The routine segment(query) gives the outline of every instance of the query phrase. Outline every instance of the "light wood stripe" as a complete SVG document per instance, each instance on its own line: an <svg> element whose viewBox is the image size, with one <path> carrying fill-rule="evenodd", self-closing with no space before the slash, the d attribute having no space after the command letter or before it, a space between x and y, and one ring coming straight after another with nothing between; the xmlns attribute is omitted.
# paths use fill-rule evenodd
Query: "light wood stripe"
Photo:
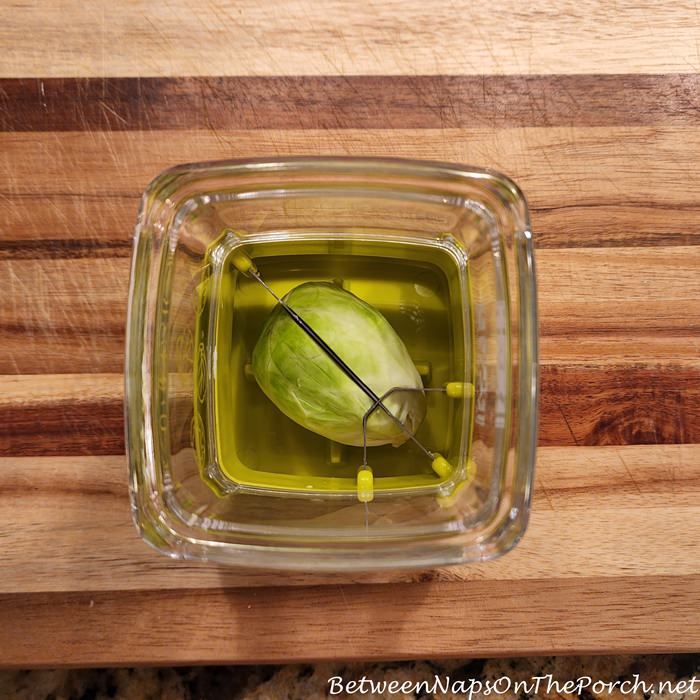
<svg viewBox="0 0 700 700"><path fill-rule="evenodd" d="M250 0L239 0L235 3L212 0L193 9L188 0L174 0L165 6L139 0L124 4L99 0L88 9L77 0L56 4L35 1L4 4L0 9L0 77L170 76L207 75L502 74L538 74L696 72L697 66L698 25L695 5L689 0L670 3L588 0L562 0L555 4L542 0L525 4L516 0L502 0L497 10L468 2L441 0L429 3L399 0L368 0L360 4L334 0L320 5L310 0L287 0L271 5Z"/></svg>
<svg viewBox="0 0 700 700"><path fill-rule="evenodd" d="M700 476L695 466L700 462L700 444L611 448L583 448L574 452L566 448L541 448L538 453L537 480L531 522L524 540L507 557L491 562L425 572L381 572L370 574L325 574L287 573L276 582L280 585L310 585L357 582L368 583L427 580L513 581L516 586L527 580L546 578L557 580L603 577L700 574ZM126 462L124 457L67 457L0 458L0 532L3 542L4 572L0 584L0 593L61 591L186 589L270 585L269 573L193 563L173 562L154 553L139 538L131 522L127 495Z"/></svg>
<svg viewBox="0 0 700 700"><path fill-rule="evenodd" d="M573 362L592 365L629 362L653 366L656 362L691 361L698 358L700 319L700 276L700 249L696 247L622 248L613 251L592 249L538 250L540 326L543 344L542 363ZM128 258L61 260L0 260L0 285L6 290L8 302L0 308L0 333L5 351L0 358L0 374L103 372L121 372L129 269ZM575 353L574 341L584 343L588 353Z"/></svg>
<svg viewBox="0 0 700 700"><path fill-rule="evenodd" d="M570 653L647 653L695 651L700 644L699 577L651 576L642 580L633 578L599 579L592 577L569 581L531 580L513 586L512 582L436 582L388 585L329 586L310 588L215 589L210 591L128 592L16 595L0 596L0 657L4 665L18 666L204 663L291 662L298 660L431 658ZM176 630L182 633L173 644Z"/></svg>
<svg viewBox="0 0 700 700"><path fill-rule="evenodd" d="M123 380L121 375L92 373L78 374L62 374L52 375L44 373L31 376L0 376L0 405L5 407L32 404L37 407L43 404L49 406L54 403L73 402L79 401L83 398L95 401L121 399L123 395Z"/></svg>
<svg viewBox="0 0 700 700"><path fill-rule="evenodd" d="M0 198L4 234L0 241L0 260L26 260L70 258L92 258L131 257L132 231L140 198L135 194L118 197L74 197L63 195L6 195ZM531 208L532 228L535 233L537 249L552 248L567 248L668 247L700 245L700 208L677 208L672 205L596 205L590 206L555 208Z"/></svg>
<svg viewBox="0 0 700 700"><path fill-rule="evenodd" d="M650 206L697 209L700 192L700 172L696 169L695 154L700 148L700 129L689 127L571 127L495 129L481 126L468 129L360 130L280 130L212 131L0 133L0 195L15 196L90 197L136 197L156 174L177 163L228 158L275 157L303 153L311 155L359 155L435 159L494 168L512 176L523 189L533 207Z"/></svg>
<svg viewBox="0 0 700 700"><path fill-rule="evenodd" d="M0 239L0 260L49 259L91 257L130 257L132 231L140 198L136 192L131 195L97 197L72 196L67 194L47 195L5 195L0 198L0 209L3 219L3 235ZM531 217L538 250L546 248L588 248L695 246L700 244L700 208L650 204L644 205L588 205L565 207L531 207Z"/></svg>
<svg viewBox="0 0 700 700"><path fill-rule="evenodd" d="M104 259L48 260L0 260L0 282L7 296L6 302L0 306L0 337L4 351L0 356L0 366L2 374L47 374L101 372L120 372L123 368L125 326L129 268L129 258L110 258Z"/></svg>

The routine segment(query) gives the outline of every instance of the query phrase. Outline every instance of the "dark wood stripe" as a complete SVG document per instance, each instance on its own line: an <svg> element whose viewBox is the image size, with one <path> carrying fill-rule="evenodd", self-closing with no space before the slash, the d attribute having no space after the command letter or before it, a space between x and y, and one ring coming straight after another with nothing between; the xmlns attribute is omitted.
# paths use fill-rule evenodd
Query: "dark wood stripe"
<svg viewBox="0 0 700 700"><path fill-rule="evenodd" d="M656 444L700 443L700 367L674 365L655 367L637 365L545 366L541 370L542 386L539 444L545 446ZM92 398L88 394L79 400L44 400L0 405L0 456L24 456L90 454L120 454L124 451L122 396Z"/></svg>
<svg viewBox="0 0 700 700"><path fill-rule="evenodd" d="M189 77L177 78L0 79L0 131L16 131L204 129L303 129L442 128L540 126L599 126L700 124L700 76L696 75L620 75L510 76Z"/></svg>
<svg viewBox="0 0 700 700"><path fill-rule="evenodd" d="M130 257L132 249L131 240L106 240L54 239L50 238L34 239L29 238L17 240L0 240L0 260L7 259L18 260L54 259L99 258Z"/></svg>
<svg viewBox="0 0 700 700"><path fill-rule="evenodd" d="M123 403L120 398L97 398L86 396L80 401L64 399L59 401L1 405L0 410L0 456L18 455L27 456L66 455L115 455L124 453Z"/></svg>
<svg viewBox="0 0 700 700"><path fill-rule="evenodd" d="M636 365L544 366L541 372L540 444L544 446L563 445L608 445L700 443L700 364L693 366L662 365L655 367Z"/></svg>

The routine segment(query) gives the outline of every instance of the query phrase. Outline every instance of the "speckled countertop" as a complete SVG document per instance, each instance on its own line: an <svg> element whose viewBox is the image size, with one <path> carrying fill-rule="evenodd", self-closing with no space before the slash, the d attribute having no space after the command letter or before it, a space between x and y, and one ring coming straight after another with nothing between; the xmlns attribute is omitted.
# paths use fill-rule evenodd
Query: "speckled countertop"
<svg viewBox="0 0 700 700"><path fill-rule="evenodd" d="M311 700L329 697L398 698L445 699L469 697L462 688L473 688L472 699L496 697L506 700L593 698L644 700L700 700L700 654L695 655L564 657L508 659L360 663L328 663L312 665L102 669L78 670L0 671L0 699L5 700L100 700L108 698L136 700ZM349 693L336 687L332 695L329 678L341 678L343 683L364 678L374 681L397 681L396 687L407 681L413 686L422 680L434 685L436 675L444 683L449 680L452 689L446 693L413 687L407 692L371 692L368 685ZM504 689L509 684L505 680L500 693L484 693L486 682L506 678L512 682L523 681L531 684L539 677L540 688L529 692ZM572 680L585 684L588 676L591 680L591 686L567 692L562 684ZM596 681L619 684L615 689L594 687ZM629 682L622 693L619 683Z"/></svg>

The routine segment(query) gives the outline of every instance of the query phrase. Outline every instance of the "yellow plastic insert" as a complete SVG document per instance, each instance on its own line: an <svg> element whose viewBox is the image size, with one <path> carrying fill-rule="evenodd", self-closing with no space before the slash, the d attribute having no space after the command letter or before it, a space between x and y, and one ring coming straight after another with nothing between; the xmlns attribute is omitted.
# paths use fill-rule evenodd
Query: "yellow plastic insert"
<svg viewBox="0 0 700 700"><path fill-rule="evenodd" d="M454 473L456 456L461 449L464 412L469 410L469 402L446 400L446 392L427 393L428 415L417 437L429 449L443 452L432 460L410 444L396 448L389 445L370 447L373 472L357 469L363 462L362 446L338 446L290 421L259 391L249 360L262 326L276 302L249 273L257 272L280 297L304 281L342 280L344 287L376 306L393 324L423 373L426 386L445 387L463 361L468 335L462 324L465 303L454 259L442 249L380 241L356 241L339 247L336 241L313 239L306 241L266 241L232 248L220 264L221 276L215 299L209 299L209 283L201 290L206 302L198 319L198 338L201 333L203 347L212 342L216 346L212 420L205 409L208 400L197 404L200 433L213 432L213 444L203 440L202 464L216 462L221 478L243 487L310 494L341 493L369 501L382 494L436 487ZM195 360L198 393L207 397L207 369L196 355ZM213 337L207 337L210 311L217 311ZM405 309L420 309L411 315Z"/></svg>

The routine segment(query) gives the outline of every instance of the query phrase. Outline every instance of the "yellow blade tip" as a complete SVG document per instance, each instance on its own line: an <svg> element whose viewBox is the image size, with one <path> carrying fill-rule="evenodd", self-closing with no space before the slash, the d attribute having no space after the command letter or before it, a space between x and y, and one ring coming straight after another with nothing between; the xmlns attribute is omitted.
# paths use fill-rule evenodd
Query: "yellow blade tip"
<svg viewBox="0 0 700 700"><path fill-rule="evenodd" d="M449 382L444 386L448 397L455 399L460 398L469 398L473 395L474 389L473 384L466 382Z"/></svg>
<svg viewBox="0 0 700 700"><path fill-rule="evenodd" d="M371 502L374 497L373 474L371 470L367 467L363 467L358 471L357 480L357 496L359 502L366 503Z"/></svg>
<svg viewBox="0 0 700 700"><path fill-rule="evenodd" d="M255 272L257 270L251 258L242 252L237 252L232 255L231 260L232 263L237 270L243 274L246 274L251 271Z"/></svg>
<svg viewBox="0 0 700 700"><path fill-rule="evenodd" d="M449 462L440 454L436 454L432 462L432 468L435 473L442 478L446 478L449 477L453 470L453 469Z"/></svg>

